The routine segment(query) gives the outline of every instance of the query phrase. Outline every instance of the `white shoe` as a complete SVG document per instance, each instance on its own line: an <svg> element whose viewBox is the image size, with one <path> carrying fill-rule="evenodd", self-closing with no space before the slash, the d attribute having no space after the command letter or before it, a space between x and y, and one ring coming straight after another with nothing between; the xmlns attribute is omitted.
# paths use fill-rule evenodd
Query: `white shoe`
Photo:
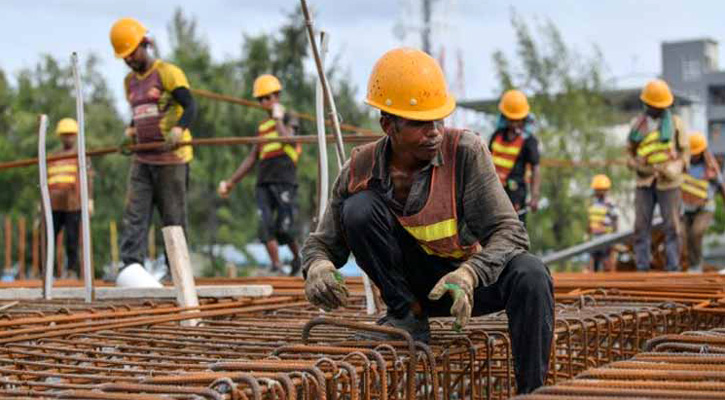
<svg viewBox="0 0 725 400"><path fill-rule="evenodd" d="M161 288L164 286L143 267L137 263L133 263L123 268L116 278L116 287L139 288Z"/></svg>

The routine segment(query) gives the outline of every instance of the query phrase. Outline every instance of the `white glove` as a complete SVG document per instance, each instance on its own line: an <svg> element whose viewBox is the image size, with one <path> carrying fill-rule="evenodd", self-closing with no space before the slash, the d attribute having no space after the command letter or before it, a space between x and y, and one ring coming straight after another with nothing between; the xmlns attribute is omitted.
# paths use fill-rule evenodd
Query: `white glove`
<svg viewBox="0 0 725 400"><path fill-rule="evenodd" d="M285 110L284 106L278 103L275 103L272 107L272 118L276 120L282 120L284 116Z"/></svg>
<svg viewBox="0 0 725 400"><path fill-rule="evenodd" d="M231 186L226 180L223 180L219 182L218 190L217 190L219 195L223 198L227 198L229 195L232 188L232 184Z"/></svg>

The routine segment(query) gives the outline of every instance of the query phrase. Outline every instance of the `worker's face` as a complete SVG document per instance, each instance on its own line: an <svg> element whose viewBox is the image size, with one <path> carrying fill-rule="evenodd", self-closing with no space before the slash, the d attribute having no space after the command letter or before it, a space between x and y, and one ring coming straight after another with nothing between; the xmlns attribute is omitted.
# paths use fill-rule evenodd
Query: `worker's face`
<svg viewBox="0 0 725 400"><path fill-rule="evenodd" d="M383 116L380 121L383 129L395 144L394 148L398 151L413 155L414 158L421 161L430 161L435 157L439 150L443 139L444 125L443 120L429 121L421 121L409 120L399 117Z"/></svg>
<svg viewBox="0 0 725 400"><path fill-rule="evenodd" d="M524 126L524 119L520 119L516 120L510 119L507 118L508 126L513 129L516 130L522 130Z"/></svg>
<svg viewBox="0 0 725 400"><path fill-rule="evenodd" d="M653 118L659 118L664 113L665 109L653 107L648 105L646 105L646 111L645 111L647 115Z"/></svg>
<svg viewBox="0 0 725 400"><path fill-rule="evenodd" d="M608 191L609 190L604 190L598 189L600 190L595 190L595 196L598 198L603 198L607 195Z"/></svg>
<svg viewBox="0 0 725 400"><path fill-rule="evenodd" d="M64 148L68 149L74 147L76 143L77 135L73 134L63 134L59 137L62 143Z"/></svg>
<svg viewBox="0 0 725 400"><path fill-rule="evenodd" d="M702 160L703 156L703 153L702 153L695 155L693 154L691 157L691 163L698 163Z"/></svg>
<svg viewBox="0 0 725 400"><path fill-rule="evenodd" d="M260 104L267 110L271 110L273 105L279 102L279 92L275 92L265 96L258 97L257 99Z"/></svg>
<svg viewBox="0 0 725 400"><path fill-rule="evenodd" d="M134 51L124 58L124 62L135 72L144 72L144 71L149 59L147 48L147 43L142 42Z"/></svg>

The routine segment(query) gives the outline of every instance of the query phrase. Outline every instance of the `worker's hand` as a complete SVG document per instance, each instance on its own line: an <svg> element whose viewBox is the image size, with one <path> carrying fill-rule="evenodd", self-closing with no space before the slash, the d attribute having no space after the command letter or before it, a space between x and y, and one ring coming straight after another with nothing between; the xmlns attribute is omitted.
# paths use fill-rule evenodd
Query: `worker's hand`
<svg viewBox="0 0 725 400"><path fill-rule="evenodd" d="M658 172L668 180L675 180L680 176L684 169L683 164L680 160L673 160L658 168Z"/></svg>
<svg viewBox="0 0 725 400"><path fill-rule="evenodd" d="M278 103L275 103L272 107L272 118L276 120L282 120L284 117L285 110L284 106Z"/></svg>
<svg viewBox="0 0 725 400"><path fill-rule="evenodd" d="M225 180L221 180L219 184L217 191L220 197L225 198L227 198L229 195L233 186L232 182Z"/></svg>
<svg viewBox="0 0 725 400"><path fill-rule="evenodd" d="M534 212L538 211L539 204L539 200L538 197L534 196L532 196L528 203L528 206L531 211Z"/></svg>
<svg viewBox="0 0 725 400"><path fill-rule="evenodd" d="M183 128L176 126L169 131L165 137L165 145L164 147L166 151L175 149L182 139L184 130Z"/></svg>
<svg viewBox="0 0 725 400"><path fill-rule="evenodd" d="M135 138L136 136L136 128L132 126L127 126L124 133L125 137L130 138Z"/></svg>
<svg viewBox="0 0 725 400"><path fill-rule="evenodd" d="M119 147L121 154L128 156L132 154L134 152L128 147L136 144L135 141L136 137L132 136L124 135L123 140L119 143Z"/></svg>
<svg viewBox="0 0 725 400"><path fill-rule="evenodd" d="M310 303L327 311L337 308L341 306L346 306L349 293L342 276L330 261L326 260L317 260L312 263L308 270L305 285L305 294Z"/></svg>
<svg viewBox="0 0 725 400"><path fill-rule="evenodd" d="M478 276L470 265L464 262L454 271L442 277L428 295L429 300L439 300L445 293L449 293L453 299L453 304L450 310L451 315L456 318L454 328L457 331L463 328L469 321L472 313L473 297L473 291L479 284Z"/></svg>

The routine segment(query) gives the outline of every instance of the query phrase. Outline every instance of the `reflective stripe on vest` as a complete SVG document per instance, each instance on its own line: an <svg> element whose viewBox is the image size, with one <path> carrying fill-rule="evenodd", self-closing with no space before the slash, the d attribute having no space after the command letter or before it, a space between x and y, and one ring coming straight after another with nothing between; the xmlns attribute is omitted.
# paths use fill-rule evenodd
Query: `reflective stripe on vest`
<svg viewBox="0 0 725 400"><path fill-rule="evenodd" d="M512 142L506 142L503 138L504 134L497 134L491 146L492 159L498 176L501 182L504 184L514 166L517 159L521 152L525 140L521 134Z"/></svg>
<svg viewBox="0 0 725 400"><path fill-rule="evenodd" d="M704 179L698 179L689 174L684 174L681 188L684 202L691 205L698 205L700 206L705 205L709 197L709 181Z"/></svg>
<svg viewBox="0 0 725 400"><path fill-rule="evenodd" d="M279 142L269 142L262 145L259 152L259 159L267 159L277 157L282 155L286 155L296 164L299 158L299 155L301 151L301 146L298 144L294 146L290 144L283 144ZM278 138L279 134L276 130L276 120L270 119L259 125L258 132L258 136L266 138Z"/></svg>
<svg viewBox="0 0 725 400"><path fill-rule="evenodd" d="M646 159L647 164L651 165L663 163L673 158L674 141L662 142L660 139L660 130L655 130L657 131L650 132L638 146L637 151L638 156Z"/></svg>
<svg viewBox="0 0 725 400"><path fill-rule="evenodd" d="M602 204L593 204L588 208L589 224L590 229L592 233L613 233L613 228L611 218L608 218L608 214L609 210L608 207Z"/></svg>
<svg viewBox="0 0 725 400"><path fill-rule="evenodd" d="M78 170L77 164L75 160L64 160L51 164L48 168L48 186L67 185L73 185L76 183Z"/></svg>
<svg viewBox="0 0 725 400"><path fill-rule="evenodd" d="M448 219L446 220L429 225L419 226L404 226L405 230L407 231L415 238L419 241L430 242L455 236L457 233L457 224L455 219Z"/></svg>

